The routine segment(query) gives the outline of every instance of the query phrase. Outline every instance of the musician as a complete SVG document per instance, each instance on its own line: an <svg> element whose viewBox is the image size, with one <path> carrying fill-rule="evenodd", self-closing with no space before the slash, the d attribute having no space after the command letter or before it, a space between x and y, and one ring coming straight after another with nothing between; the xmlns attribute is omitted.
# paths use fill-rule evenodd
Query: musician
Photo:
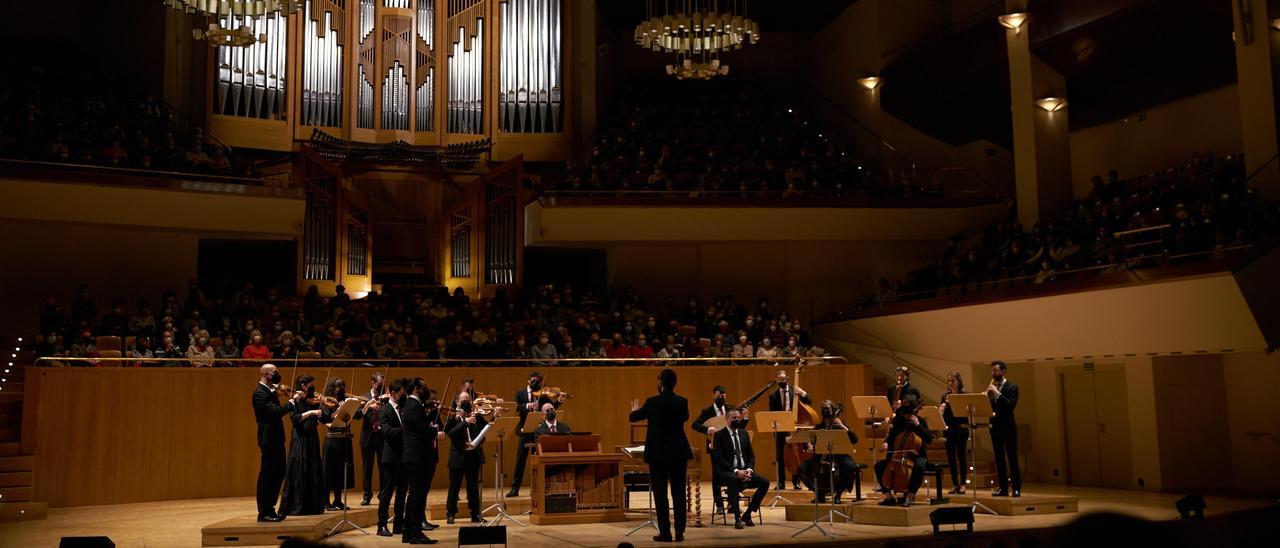
<svg viewBox="0 0 1280 548"><path fill-rule="evenodd" d="M808 397L807 392L799 387L794 387L788 384L788 376L786 370L779 370L775 379L778 387L769 397L769 411L794 411L797 405L797 401L810 405L813 401ZM777 490L785 490L785 481L786 475L784 453L786 446L787 433L775 433L775 457L777 465L778 478ZM799 489L799 478L797 474L791 474L792 488Z"/></svg>
<svg viewBox="0 0 1280 548"><path fill-rule="evenodd" d="M956 415L949 401L949 395L964 393L964 385L961 375L957 370L947 373L947 390L940 399L940 407L945 425L944 436L946 443L946 451L953 487L949 492L953 494L964 494L966 490L966 483L968 468L967 455L966 451L969 433L968 417Z"/></svg>
<svg viewBox="0 0 1280 548"><path fill-rule="evenodd" d="M305 393L307 398L296 403L291 415L293 430L286 471L286 477L281 504L281 513L288 515L314 515L323 514L325 507L324 475L318 429L318 424L332 422L332 416L315 395L315 378L309 375L300 375L295 382L295 388Z"/></svg>
<svg viewBox="0 0 1280 548"><path fill-rule="evenodd" d="M735 518L735 529L755 526L750 515L758 510L769 489L769 480L755 472L755 458L750 439L745 429L746 422L738 409L730 409L727 415L728 423L725 429L719 430L713 437L713 460L715 467L713 477L720 477L720 483L727 486L729 507ZM741 491L754 487L755 491L744 515L740 514L739 497Z"/></svg>
<svg viewBox="0 0 1280 548"><path fill-rule="evenodd" d="M1018 402L1019 394L1018 386L1007 379L1006 375L1007 369L1005 362L997 360L992 362L991 374L992 380L986 391L989 400L994 411L989 427L996 463L999 487L992 496L1009 496L1010 480L1012 484L1012 496L1020 497L1021 479L1017 451L1017 427L1014 411Z"/></svg>
<svg viewBox="0 0 1280 548"><path fill-rule="evenodd" d="M354 475L353 452L349 421L346 425L330 427L326 433L323 445L323 464L326 490L332 494L332 503L326 506L325 510L341 510L346 508L343 499L345 489L354 488ZM325 396L332 399L323 403L329 413L336 413L337 409L346 399L345 382L340 378L334 377L328 382L325 389ZM363 418L363 409L358 409L355 415L348 420L355 421Z"/></svg>
<svg viewBox="0 0 1280 548"><path fill-rule="evenodd" d="M905 366L900 366L895 371L896 382L894 386L889 386L887 396L893 409L897 409L906 395L914 393L917 397L922 399L922 395L916 387L910 383L910 370Z"/></svg>
<svg viewBox="0 0 1280 548"><path fill-rule="evenodd" d="M378 535L388 537L398 534L403 534L403 526L408 482L403 465L403 425L400 411L407 396L407 380L397 379L390 384L388 402L379 411L379 425L383 441L381 460L381 472L378 511ZM393 495L395 500L394 513L394 530L387 530L388 516L388 507Z"/></svg>
<svg viewBox="0 0 1280 548"><path fill-rule="evenodd" d="M845 454L828 456L815 454L812 458L801 464L799 474L808 489L814 490L819 503L825 503L826 489L818 489L818 474L823 469L819 465L824 458L829 459L836 468L835 488L833 498L835 504L840 504L842 494L852 489L858 471L851 456ZM855 433L843 423L839 415L843 410L830 400L824 400L821 405L822 422L814 426L812 430L842 430L846 432L850 443L856 446L858 439Z"/></svg>
<svg viewBox="0 0 1280 548"><path fill-rule="evenodd" d="M688 400L674 392L677 380L675 371L666 367L658 376L658 395L649 397L642 407L638 400L632 400L629 422L647 421L644 461L648 464L657 517L659 534L652 538L657 542L672 542L671 517L668 512L672 503L676 509L674 516L675 541L683 541L687 515L685 489L688 462L693 456L684 431L684 424L689 418ZM666 491L670 484L670 500Z"/></svg>
<svg viewBox="0 0 1280 548"><path fill-rule="evenodd" d="M567 424L557 420L557 411L555 407L551 402L543 403L542 410L545 416L544 422L538 426L534 433L537 438L544 435L563 434L568 434L572 433L570 426Z"/></svg>
<svg viewBox="0 0 1280 548"><path fill-rule="evenodd" d="M449 488L447 500L447 524L453 524L458 510L459 491L464 478L467 484L467 501L472 523L481 523L480 510L481 495L479 485L481 469L486 459L480 446L472 445L472 441L483 429L489 423L484 417L474 412L470 396L464 392L459 394L459 408L446 427L447 434L452 442L448 461L449 475Z"/></svg>
<svg viewBox="0 0 1280 548"><path fill-rule="evenodd" d="M895 411L886 440L880 447L881 452L886 453L886 458L876 463L874 468L878 478L882 477L891 460L909 459L912 466L906 491L896 498L887 487L883 488L886 492L884 500L879 504L887 506L900 505L907 508L914 501L915 495L923 481L923 473L927 463L926 449L932 438L926 420L915 414L922 402L916 393L907 393L899 407ZM920 448L915 455L896 455L888 452L899 440L900 436L917 435L921 441Z"/></svg>
<svg viewBox="0 0 1280 548"><path fill-rule="evenodd" d="M285 473L284 429L280 418L294 410L298 402L304 397L304 392L294 390L292 398L281 404L273 386L280 383L282 377L274 364L264 364L260 369L260 381L253 394L252 401L257 427L257 442L260 452L260 465L256 491L259 522L279 522L285 517L276 513L275 508Z"/></svg>
<svg viewBox="0 0 1280 548"><path fill-rule="evenodd" d="M533 395L542 389L543 376L540 372L534 371L529 374L528 386L515 394L516 407L520 417L515 432L520 432L519 439L519 448L516 455L516 463L513 475L513 484L506 496L511 497L519 496L519 490L521 486L527 460L529 454L532 450L530 446L536 440L536 436L531 433L527 434L523 433L526 419L529 412L538 410L546 403L551 403L558 409L563 401L563 394L560 398L554 399L544 395L537 396Z"/></svg>
<svg viewBox="0 0 1280 548"><path fill-rule="evenodd" d="M713 437L720 428L705 426L707 421L715 417L727 417L728 408L726 403L727 391L723 386L716 385L713 390L713 403L702 410L691 426L696 431L707 435L706 451L709 456L713 453ZM716 512L724 512L724 501L719 489L723 486L717 474L712 474L713 498ZM743 420L747 420L744 415Z"/></svg>
<svg viewBox="0 0 1280 548"><path fill-rule="evenodd" d="M427 481L427 493L430 491L439 462L439 447L441 442L447 438L444 428L444 415L448 415L447 410L443 409L437 391L427 388L426 397L423 402L426 409L426 420L436 428L437 432L436 436L432 441L431 449L426 453L426 458L424 462L426 469L424 473L428 476ZM424 519L422 523L422 529L428 531L438 529L439 525L427 521L424 514Z"/></svg>
<svg viewBox="0 0 1280 548"><path fill-rule="evenodd" d="M476 391L474 387L475 381L474 377L467 376L463 378L462 384L459 390L459 393L466 392L473 401L476 396ZM451 401L449 409L456 409L458 406L458 399L456 394Z"/></svg>
<svg viewBox="0 0 1280 548"><path fill-rule="evenodd" d="M403 429L403 464L408 476L409 491L402 530L402 542L409 544L433 544L438 542L426 536L422 529L425 514L427 494L435 467L434 461L439 458L432 456L436 453L434 445L437 435L437 430L434 424L428 421L424 401L428 392L421 377L410 380L408 387L408 396L402 409Z"/></svg>
<svg viewBox="0 0 1280 548"><path fill-rule="evenodd" d="M371 375L371 388L366 396L368 400L361 408L357 414L363 422L361 430L360 443L362 458L362 475L363 495L361 506L369 506L373 496L373 469L377 465L380 478L384 473L381 466L381 456L383 449L383 440L379 422L381 417L380 407L383 403L385 376L381 371ZM371 366L371 364L361 364L365 366Z"/></svg>

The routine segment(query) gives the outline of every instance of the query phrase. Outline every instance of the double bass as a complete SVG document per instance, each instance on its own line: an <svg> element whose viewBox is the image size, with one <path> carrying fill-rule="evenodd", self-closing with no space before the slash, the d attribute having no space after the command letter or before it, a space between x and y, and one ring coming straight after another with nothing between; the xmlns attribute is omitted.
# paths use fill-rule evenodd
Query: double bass
<svg viewBox="0 0 1280 548"><path fill-rule="evenodd" d="M888 453L886 457L886 465L880 478L880 485L894 492L905 493L909 488L909 482L916 463L916 459L924 445L923 439L913 430L907 430L902 432L895 438L892 446L888 447ZM906 407L904 412L914 414L918 407Z"/></svg>
<svg viewBox="0 0 1280 548"><path fill-rule="evenodd" d="M798 472L800 465L814 456L814 450L806 443L790 443L784 453L784 466L788 475L794 477ZM810 405L796 398L792 408L795 415L795 423L798 431L804 429L811 429L822 420L820 414ZM800 373L804 366L804 362L798 363L793 372L792 386L799 387ZM781 477L778 481L784 481Z"/></svg>

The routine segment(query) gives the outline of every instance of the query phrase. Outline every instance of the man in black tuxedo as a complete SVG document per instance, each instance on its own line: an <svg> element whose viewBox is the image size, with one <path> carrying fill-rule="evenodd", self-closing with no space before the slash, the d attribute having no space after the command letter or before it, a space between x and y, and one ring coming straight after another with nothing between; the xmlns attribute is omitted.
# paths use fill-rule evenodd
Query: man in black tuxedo
<svg viewBox="0 0 1280 548"><path fill-rule="evenodd" d="M426 409L422 400L428 394L422 378L416 378L409 382L409 394L405 401L402 413L403 423L404 467L409 478L409 493L404 518L402 542L410 544L433 544L438 542L427 537L421 529L425 516L426 501L432 473L435 467L432 461L437 430L434 424L428 422Z"/></svg>
<svg viewBox="0 0 1280 548"><path fill-rule="evenodd" d="M755 472L755 460L750 438L744 428L746 423L738 409L730 409L727 416L729 422L726 428L717 432L714 436L713 447L714 476L720 478L720 483L727 486L729 507L735 518L735 528L751 527L755 525L751 517L752 513L758 510L769 489L769 480ZM753 487L755 491L744 515L740 514L739 501L741 491Z"/></svg>
<svg viewBox="0 0 1280 548"><path fill-rule="evenodd" d="M371 375L372 386L367 396L369 400L361 409L363 423L361 428L360 443L362 457L363 485L364 490L361 505L366 506L370 504L373 496L373 471L376 466L379 470L379 478L383 475L381 464L381 456L383 449L383 441L380 426L381 415L377 408L385 403L380 398L383 392L384 373L378 372Z"/></svg>
<svg viewBox="0 0 1280 548"><path fill-rule="evenodd" d="M529 412L539 410L546 403L551 403L557 408L561 405L562 399L553 400L545 396L534 397L533 394L542 388L543 375L539 372L535 371L530 373L527 387L519 391L515 394L516 407L520 416L515 432L523 432L526 419ZM518 497L522 482L528 456L532 450L526 446L535 442L536 435L522 433L519 437L519 448L516 454L516 463L513 475L512 486L506 497Z"/></svg>
<svg viewBox="0 0 1280 548"><path fill-rule="evenodd" d="M779 370L775 379L778 387L769 397L769 411L793 411L796 407L798 401L808 405L813 402L802 388L791 386L788 382L788 376L786 370ZM775 455L778 477L777 490L784 490L786 475L784 453L786 446L786 440L789 434L783 433L775 433ZM799 477L794 474L791 478L793 488L799 489Z"/></svg>
<svg viewBox="0 0 1280 548"><path fill-rule="evenodd" d="M534 432L535 437L546 435L568 434L572 433L571 429L569 425L557 419L557 410L551 402L543 403L542 410L545 415L545 421L537 427Z"/></svg>
<svg viewBox="0 0 1280 548"><path fill-rule="evenodd" d="M669 504L674 503L675 533L674 540L683 541L687 515L685 491L687 466L692 454L684 429L684 424L689 418L688 399L673 393L678 378L672 368L663 369L658 378L659 394L648 398L642 407L637 399L632 401L629 421L636 422L647 420L644 460L648 464L652 489L655 501L659 533L653 540L661 542L673 541ZM669 484L671 495L670 502L667 491Z"/></svg>
<svg viewBox="0 0 1280 548"><path fill-rule="evenodd" d="M918 398L922 398L920 391L913 385L909 382L910 378L910 374L909 369L905 366L901 366L895 369L895 385L888 387L886 395L892 407L895 411L908 394L915 394Z"/></svg>
<svg viewBox="0 0 1280 548"><path fill-rule="evenodd" d="M381 458L381 476L378 509L378 535L390 537L394 534L403 534L408 479L403 465L404 433L401 411L407 392L406 386L408 381L400 378L390 384L390 396L387 403L379 410L379 421L383 442ZM394 495L394 530L387 530L388 517L388 507Z"/></svg>
<svg viewBox="0 0 1280 548"><path fill-rule="evenodd" d="M252 405L257 425L257 442L260 452L260 468L257 482L256 495L259 522L279 522L285 517L276 513L275 508L285 474L285 452L284 443L285 437L282 419L284 415L294 410L296 402L305 397L301 391L295 391L291 399L281 404L278 396L272 386L281 382L281 376L275 365L265 364L260 369L260 381L252 395Z"/></svg>
<svg viewBox="0 0 1280 548"><path fill-rule="evenodd" d="M447 500L447 524L453 524L458 510L459 491L463 480L466 479L467 501L472 523L483 523L480 513L481 494L480 489L480 471L485 461L482 444L473 446L473 441L488 423L485 418L474 414L470 396L465 392L460 394L458 399L459 411L446 427L451 443L448 463L449 473L449 488Z"/></svg>
<svg viewBox="0 0 1280 548"><path fill-rule="evenodd" d="M696 431L707 435L706 451L709 456L713 453L713 437L717 431L722 429L713 426L709 427L704 423L715 417L726 417L728 409L726 401L727 393L725 387L717 385L713 390L713 404L703 409L690 426ZM713 498L716 511L721 512L724 508L724 501L719 489L722 485L717 474L712 475Z"/></svg>
<svg viewBox="0 0 1280 548"><path fill-rule="evenodd" d="M1012 496L1020 497L1021 481L1017 449L1017 426L1014 413L1019 397L1018 386L1006 378L1007 366L1003 361L993 361L991 370L992 380L986 392L994 412L989 425L996 465L999 484L999 489L992 494L996 496L1009 496L1010 480L1012 483Z"/></svg>

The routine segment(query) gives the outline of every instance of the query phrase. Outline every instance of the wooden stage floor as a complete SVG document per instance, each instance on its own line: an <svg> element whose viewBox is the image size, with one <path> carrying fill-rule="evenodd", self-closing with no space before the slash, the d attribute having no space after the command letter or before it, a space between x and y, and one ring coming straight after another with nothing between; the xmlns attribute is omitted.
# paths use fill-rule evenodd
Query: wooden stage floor
<svg viewBox="0 0 1280 548"><path fill-rule="evenodd" d="M0 546L56 546L61 536L108 536L120 547L201 547L201 528L220 521L252 515L255 507L252 497L241 497L50 509L47 520L0 524ZM1048 485L1027 485L1025 491L1029 494L1071 496L1079 498L1079 512L1015 516L977 515L974 535L996 531L1039 530L1061 526L1088 512L1117 512L1155 521L1169 521L1178 518L1173 505L1180 495ZM710 485L703 484L703 528L688 528L683 546L742 546L746 545L813 544L825 541L819 533L811 531L797 538L790 537L809 522L787 522L783 505L763 511L765 525L739 531L722 525L710 525ZM633 521L616 523L520 527L508 524L508 540L511 546L586 547L613 547L625 540L640 545L659 545L651 540L652 530L643 530L629 537L623 536L644 520L639 514ZM902 527L837 523L828 527L836 536L832 545L875 544L892 539L903 540L930 537L929 525ZM1277 505L1257 499L1206 497L1209 517ZM366 536L352 530L326 539L325 544L365 547L402 545L397 537ZM441 528L430 535L441 542L438 546L456 546L458 525L448 527L440 520ZM432 490L430 503L443 502L444 490ZM634 503L644 506L644 496L633 497Z"/></svg>

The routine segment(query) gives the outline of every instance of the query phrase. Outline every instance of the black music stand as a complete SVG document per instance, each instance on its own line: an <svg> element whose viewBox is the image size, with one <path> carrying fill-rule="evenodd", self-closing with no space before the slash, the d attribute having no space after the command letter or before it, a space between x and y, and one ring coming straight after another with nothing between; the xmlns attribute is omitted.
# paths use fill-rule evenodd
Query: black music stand
<svg viewBox="0 0 1280 548"><path fill-rule="evenodd" d="M756 413L755 425L757 433L765 433L776 434L781 433L794 434L797 429L795 419L795 413L791 411L766 411ZM778 492L772 500L769 506L771 509L776 507L777 502L788 500ZM779 478L778 482L783 482L784 478Z"/></svg>
<svg viewBox="0 0 1280 548"><path fill-rule="evenodd" d="M975 421L975 417L984 417L988 419L994 412L986 393L964 393L948 395L948 404L954 408L964 410L968 418L969 434L969 471L967 483L973 484L975 471L974 469L975 459L974 455L975 445L974 433L979 425ZM998 514L977 500L977 488L972 488L971 508L975 513L980 509L991 514Z"/></svg>
<svg viewBox="0 0 1280 548"><path fill-rule="evenodd" d="M502 469L505 461L504 452L505 438L513 432L518 421L518 417L500 417L490 424L490 435L498 440L496 455L497 461L495 468L495 503L481 511L481 515L492 509L496 509L497 513L491 521L484 523L484 526L495 526L505 518L523 527L527 525L518 521L506 511L505 494L502 489Z"/></svg>

